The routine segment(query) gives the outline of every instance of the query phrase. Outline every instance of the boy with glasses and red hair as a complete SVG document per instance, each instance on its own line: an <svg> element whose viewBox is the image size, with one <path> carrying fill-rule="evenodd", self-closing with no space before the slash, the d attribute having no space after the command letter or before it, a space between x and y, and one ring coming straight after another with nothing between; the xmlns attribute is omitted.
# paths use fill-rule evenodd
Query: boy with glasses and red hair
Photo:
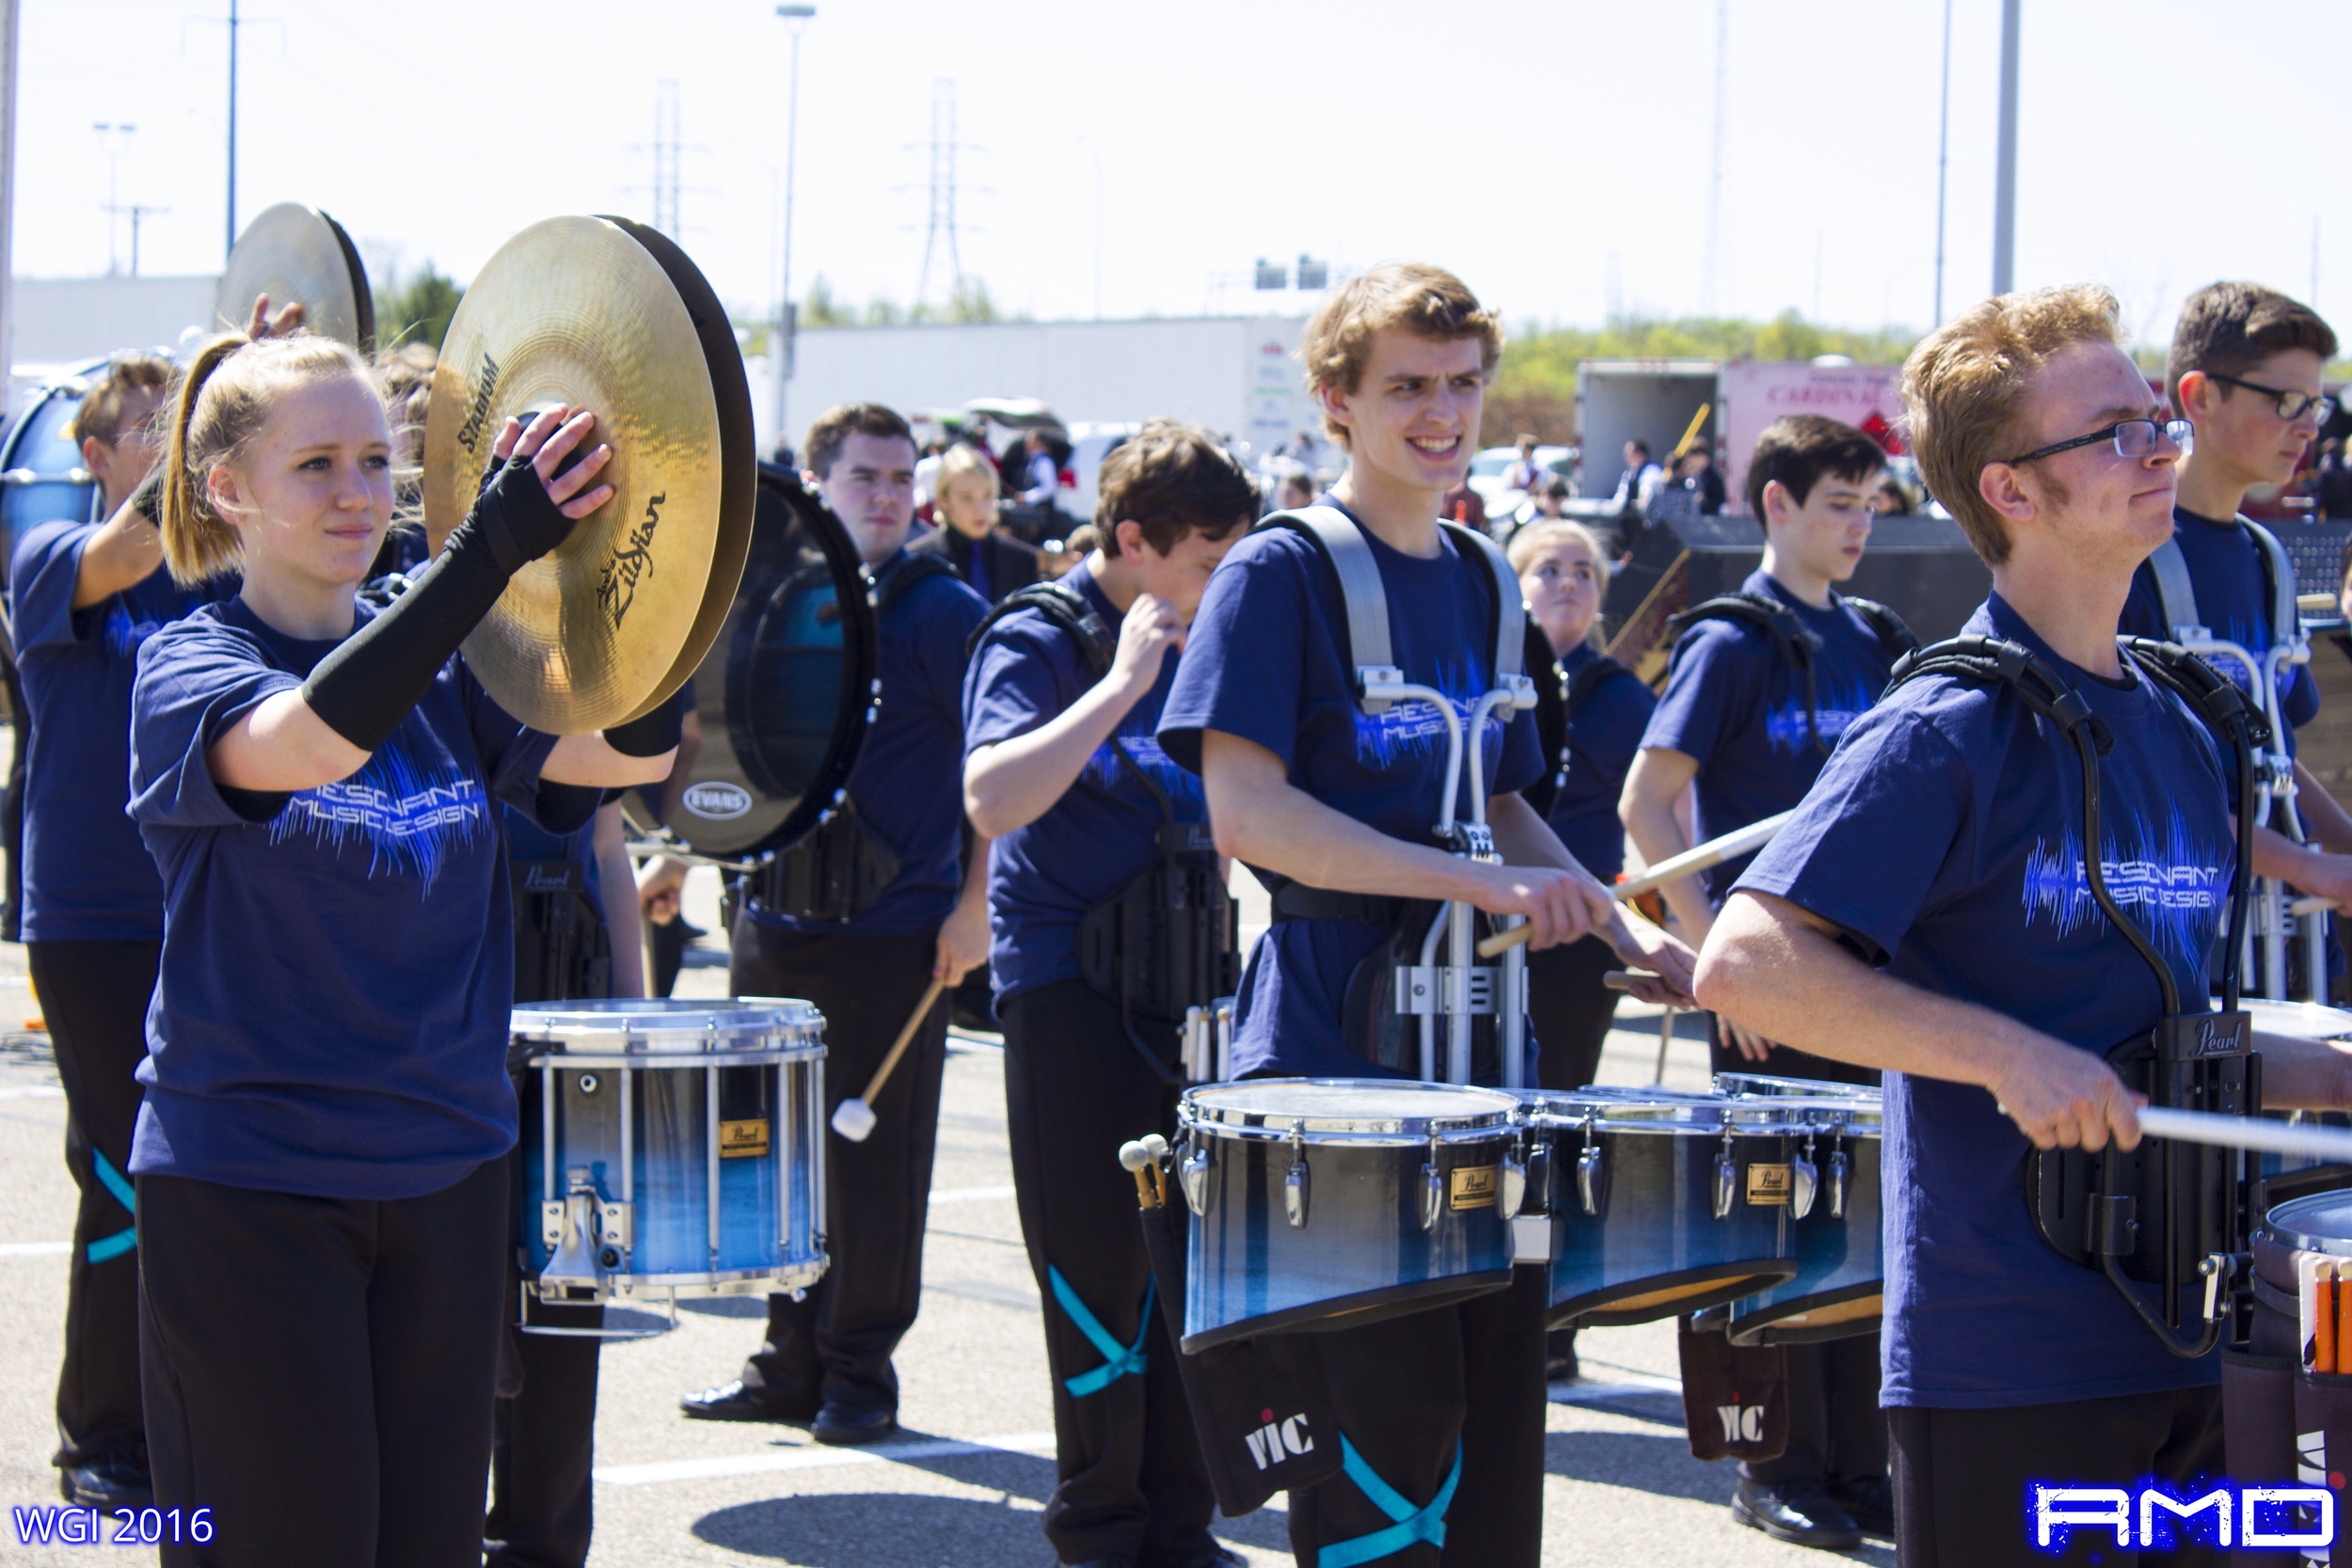
<svg viewBox="0 0 2352 1568"><path fill-rule="evenodd" d="M2217 282L2191 294L2181 309L2166 376L2173 405L2194 431L2194 448L2181 460L2172 540L2139 568L2122 615L2122 632L2173 641L2204 636L2238 644L2259 660L2297 638L2293 573L2274 537L2239 513L2251 487L2287 483L2334 407L2322 391L2323 367L2337 353L2337 336L2317 312L2276 291L2248 282ZM2352 902L2352 818L2308 768L2296 762L2295 807L2317 854L2272 826L2258 828L2253 861L2256 876L2280 879L2309 894ZM2277 711L2285 721L2281 741L2292 757L2295 731L2316 718L2321 698L2308 664L2284 661L2275 671ZM2235 658L2215 655L2216 667L2251 692L2260 677Z"/></svg>

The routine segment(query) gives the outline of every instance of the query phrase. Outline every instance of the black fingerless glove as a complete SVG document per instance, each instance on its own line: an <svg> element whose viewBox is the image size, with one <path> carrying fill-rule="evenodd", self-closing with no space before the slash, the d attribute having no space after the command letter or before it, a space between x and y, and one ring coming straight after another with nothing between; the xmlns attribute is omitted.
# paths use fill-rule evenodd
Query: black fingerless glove
<svg viewBox="0 0 2352 1568"><path fill-rule="evenodd" d="M635 757L654 757L675 749L680 744L688 688L683 686L660 704L638 719L607 728L601 733L608 745L620 753Z"/></svg>
<svg viewBox="0 0 2352 1568"><path fill-rule="evenodd" d="M307 705L338 735L371 753L384 744L422 697L444 664L498 600L515 571L561 544L572 527L526 459L516 458L494 469L468 517L452 532L439 556L413 578L408 591L319 662L300 689Z"/></svg>

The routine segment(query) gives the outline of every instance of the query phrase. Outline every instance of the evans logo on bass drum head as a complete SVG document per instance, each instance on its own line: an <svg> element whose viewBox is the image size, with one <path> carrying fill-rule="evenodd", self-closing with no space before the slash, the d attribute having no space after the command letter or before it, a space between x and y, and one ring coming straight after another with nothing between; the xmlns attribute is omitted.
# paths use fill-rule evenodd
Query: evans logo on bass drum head
<svg viewBox="0 0 2352 1568"><path fill-rule="evenodd" d="M723 821L745 816L752 809L755 800L748 791L735 784L720 782L706 782L690 786L681 796L681 802L688 811L707 820Z"/></svg>

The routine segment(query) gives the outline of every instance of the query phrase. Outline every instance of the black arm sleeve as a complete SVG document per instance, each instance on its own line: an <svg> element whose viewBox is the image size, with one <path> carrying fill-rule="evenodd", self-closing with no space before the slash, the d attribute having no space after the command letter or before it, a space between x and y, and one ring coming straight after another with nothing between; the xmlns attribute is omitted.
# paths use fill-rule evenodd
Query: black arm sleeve
<svg viewBox="0 0 2352 1568"><path fill-rule="evenodd" d="M515 571L559 545L572 527L526 459L516 457L497 471L465 521L452 532L440 554L395 602L321 661L300 689L307 705L338 735L369 752L380 748L422 697L444 664L497 601Z"/></svg>
<svg viewBox="0 0 2352 1568"><path fill-rule="evenodd" d="M639 757L653 757L673 750L680 743L687 689L683 686L653 709L635 720L607 728L601 733L607 744L622 754Z"/></svg>

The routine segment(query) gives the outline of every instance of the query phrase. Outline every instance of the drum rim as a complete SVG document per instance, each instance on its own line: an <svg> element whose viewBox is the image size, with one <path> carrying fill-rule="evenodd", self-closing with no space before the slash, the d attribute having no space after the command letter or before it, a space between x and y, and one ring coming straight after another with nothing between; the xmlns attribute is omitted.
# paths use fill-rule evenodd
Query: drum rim
<svg viewBox="0 0 2352 1568"><path fill-rule="evenodd" d="M2352 1208L2352 1190L2331 1189L2289 1199L2267 1210L2263 1226L2272 1238L2297 1251L2322 1253L2331 1256L2352 1256L2352 1235L2328 1236L2295 1228L2300 1215L2292 1212L2319 1206L2324 1200L2333 1200Z"/></svg>
<svg viewBox="0 0 2352 1568"><path fill-rule="evenodd" d="M1432 1136L1509 1136L1515 1130L1520 1105L1509 1091L1470 1085L1438 1084L1418 1080L1320 1078L1291 1078L1201 1084L1184 1091L1179 1105L1179 1126L1213 1136L1235 1140L1298 1137L1308 1142L1341 1141L1356 1137L1423 1139ZM1488 1103L1484 1110L1446 1116L1374 1117L1303 1116L1278 1111L1225 1111L1200 1098L1204 1092L1270 1087L1276 1085L1379 1089L1420 1088L1483 1096Z"/></svg>
<svg viewBox="0 0 2352 1568"><path fill-rule="evenodd" d="M1883 1103L1883 1087L1863 1085L1845 1085L1834 1080L1817 1080L1740 1072L1720 1072L1712 1075L1710 1082L1717 1086L1717 1091L1735 1098L1825 1101L1857 1100ZM1771 1085L1794 1091L1788 1093L1760 1093L1724 1089L1720 1086L1726 1082Z"/></svg>
<svg viewBox="0 0 2352 1568"><path fill-rule="evenodd" d="M516 1006L510 1010L509 1038L566 1048L574 1040L617 1046L617 1053L672 1054L650 1042L665 1037L714 1041L722 1037L809 1038L820 1051L824 1016L814 1005L798 999L778 999L775 1003L755 1006L736 1006L736 999L714 999L713 1004L675 998L594 999ZM761 1049L755 1044L735 1049Z"/></svg>
<svg viewBox="0 0 2352 1568"><path fill-rule="evenodd" d="M1721 1138L1726 1132L1735 1138L1788 1137L1820 1132L1822 1123L1789 1120L1782 1103L1768 1098L1743 1101L1719 1097L1581 1097L1577 1092L1558 1091L1545 1101L1521 1105L1522 1125L1550 1133L1574 1133L1589 1128L1596 1132ZM1602 1115L1554 1109L1565 1104L1603 1107ZM1633 1115L1645 1110L1665 1113L1654 1117Z"/></svg>
<svg viewBox="0 0 2352 1568"><path fill-rule="evenodd" d="M2264 1012L2276 1012L2307 1019L2318 1014L2339 1015L2346 1021L2345 1027L2331 1034L2298 1034L2287 1037L2301 1039L2322 1040L2352 1038L2352 1009L2339 1008L2314 1003L2265 998L2247 998L2241 1006L2252 1020L2258 1021ZM2265 1032L2279 1034L2283 1032L2273 1029Z"/></svg>

